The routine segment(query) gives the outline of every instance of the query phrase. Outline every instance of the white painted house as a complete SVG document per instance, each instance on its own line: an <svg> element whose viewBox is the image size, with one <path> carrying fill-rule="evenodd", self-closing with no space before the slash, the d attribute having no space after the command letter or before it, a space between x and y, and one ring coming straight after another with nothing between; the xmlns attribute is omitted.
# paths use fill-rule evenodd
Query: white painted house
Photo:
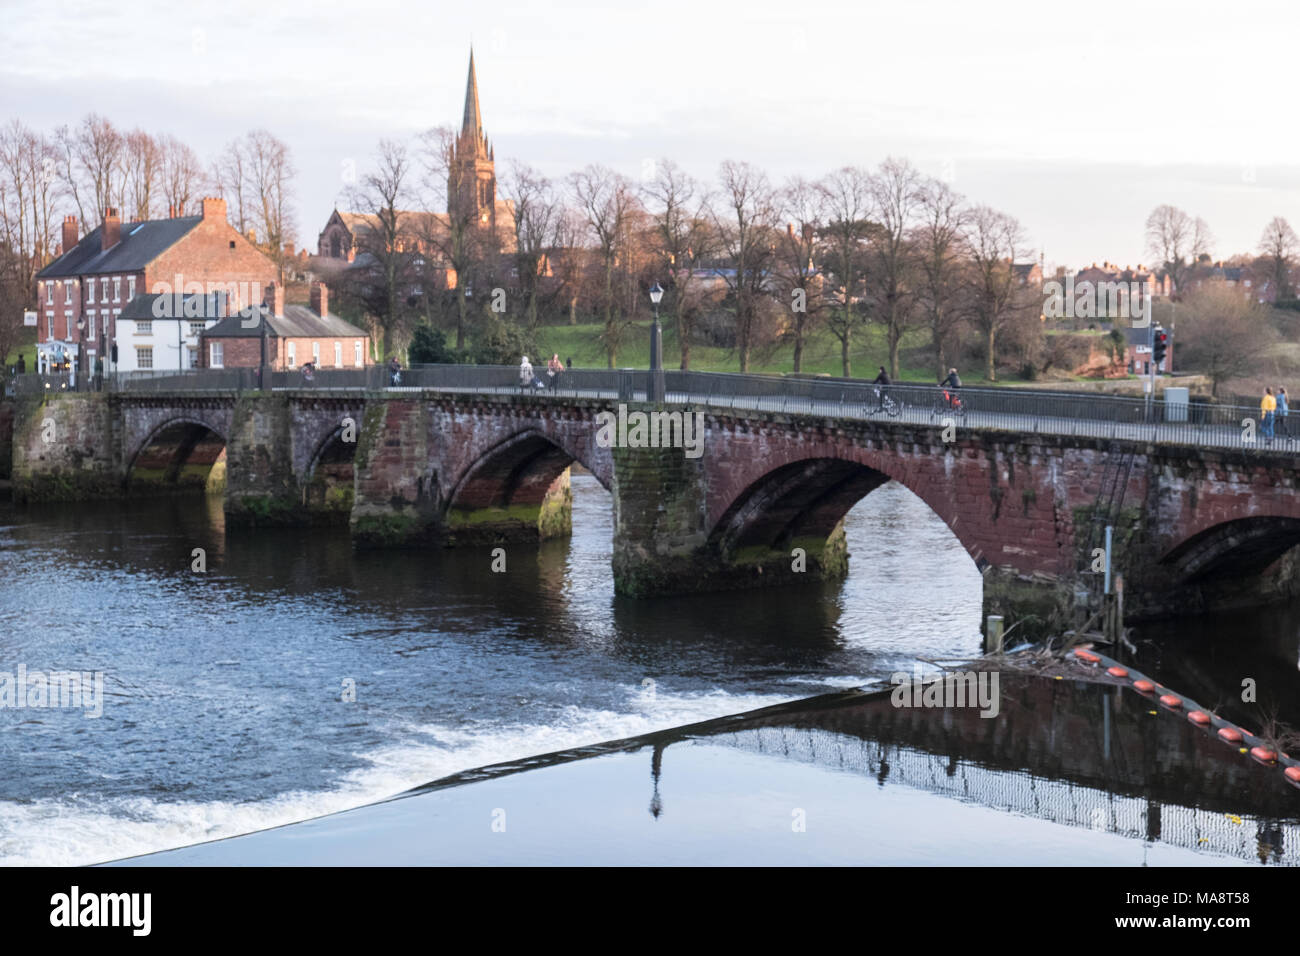
<svg viewBox="0 0 1300 956"><path fill-rule="evenodd" d="M200 367L198 356L201 333L216 324L225 314L225 304L218 292L208 296L193 294L180 296L149 294L137 296L128 303L117 318L117 371L124 372L159 370L186 370Z"/></svg>

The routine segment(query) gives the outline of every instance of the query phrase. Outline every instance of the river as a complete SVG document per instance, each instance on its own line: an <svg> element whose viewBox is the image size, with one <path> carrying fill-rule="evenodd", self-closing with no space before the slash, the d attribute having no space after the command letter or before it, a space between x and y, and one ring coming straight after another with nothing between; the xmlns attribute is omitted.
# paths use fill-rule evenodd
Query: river
<svg viewBox="0 0 1300 956"><path fill-rule="evenodd" d="M614 597L611 569L612 500L589 475L573 476L573 538L536 547L508 547L505 572L493 572L489 550L354 553L345 529L227 531L217 499L184 497L22 508L0 503L0 670L104 672L103 715L97 719L75 709L0 709L0 864L71 864L96 862L237 834L355 807L468 768L670 727L888 678L920 657L953 658L978 654L982 582L969 557L941 521L903 487L888 484L858 503L846 521L852 572L839 584L639 601ZM1258 661L1270 699L1296 700L1297 609L1283 609L1232 637L1235 653ZM1214 677L1215 646L1200 628L1196 661L1178 671L1230 690L1236 676ZM1157 662L1188 635L1155 631L1143 641L1143 659ZM207 571L194 571L199 548Z"/></svg>

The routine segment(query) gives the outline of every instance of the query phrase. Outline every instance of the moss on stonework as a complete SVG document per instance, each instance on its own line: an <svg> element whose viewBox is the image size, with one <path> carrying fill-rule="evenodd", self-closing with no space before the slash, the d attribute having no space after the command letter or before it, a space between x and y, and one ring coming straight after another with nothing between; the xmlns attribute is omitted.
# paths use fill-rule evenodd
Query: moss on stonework
<svg viewBox="0 0 1300 956"><path fill-rule="evenodd" d="M243 494L235 497L227 497L225 505L225 513L228 522L254 526L299 524L303 522L304 516L293 501L274 496Z"/></svg>
<svg viewBox="0 0 1300 956"><path fill-rule="evenodd" d="M423 535L426 525L425 519L415 514L385 513L381 514L354 515L351 522L351 528L354 544L360 547L374 548L385 547L398 547L412 544Z"/></svg>

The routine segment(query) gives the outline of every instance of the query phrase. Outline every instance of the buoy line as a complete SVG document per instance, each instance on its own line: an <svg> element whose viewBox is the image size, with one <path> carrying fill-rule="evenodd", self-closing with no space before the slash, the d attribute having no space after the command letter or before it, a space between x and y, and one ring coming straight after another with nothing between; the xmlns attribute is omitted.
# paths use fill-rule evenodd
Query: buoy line
<svg viewBox="0 0 1300 956"><path fill-rule="evenodd" d="M1184 695L1175 693L1144 675L1086 647L1078 647L1066 655L1080 666L1092 669L1104 669L1104 673L1122 686L1128 686L1144 697L1156 699L1163 708L1174 713L1184 713L1188 721L1262 765L1281 768L1286 781L1300 790L1300 761L1284 753L1280 753L1261 737L1215 714Z"/></svg>

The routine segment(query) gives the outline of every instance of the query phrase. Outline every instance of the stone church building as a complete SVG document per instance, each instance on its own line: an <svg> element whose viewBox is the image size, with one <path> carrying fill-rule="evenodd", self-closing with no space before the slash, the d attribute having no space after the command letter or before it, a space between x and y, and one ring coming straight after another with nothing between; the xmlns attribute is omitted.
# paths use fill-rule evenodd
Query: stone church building
<svg viewBox="0 0 1300 956"><path fill-rule="evenodd" d="M471 49L462 127L450 149L447 193L448 209L443 213L409 210L398 210L398 228L406 237L401 241L434 259L437 252L428 248L424 237L432 227L446 229L454 222L496 234L499 252L512 252L515 244L514 202L497 198L494 149L483 131L474 59ZM373 214L335 210L319 235L316 267L327 271L331 265L342 269L364 251L365 234L378 226L378 217ZM448 287L455 286L454 275L448 275Z"/></svg>

